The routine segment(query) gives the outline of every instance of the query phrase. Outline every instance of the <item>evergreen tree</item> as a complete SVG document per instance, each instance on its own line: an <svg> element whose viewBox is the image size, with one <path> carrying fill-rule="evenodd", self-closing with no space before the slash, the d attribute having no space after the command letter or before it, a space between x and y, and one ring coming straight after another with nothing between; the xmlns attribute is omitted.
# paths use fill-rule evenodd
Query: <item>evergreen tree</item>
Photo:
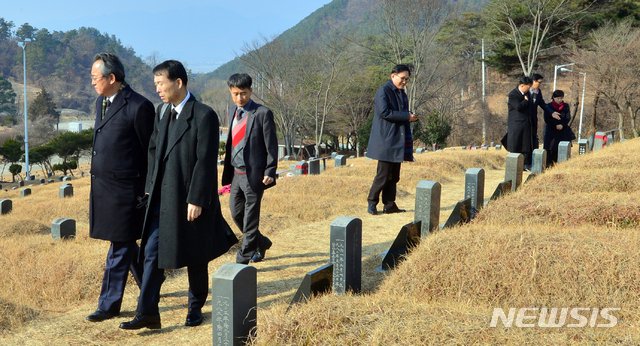
<svg viewBox="0 0 640 346"><path fill-rule="evenodd" d="M0 113L6 113L11 115L16 113L16 107L15 103L16 95L14 91L10 82L4 78L5 77L0 76Z"/></svg>
<svg viewBox="0 0 640 346"><path fill-rule="evenodd" d="M33 121L38 118L45 116L49 116L54 118L59 122L60 113L55 110L56 106L51 95L47 92L45 88L42 88L41 92L38 93L35 99L29 107L28 112L29 119Z"/></svg>

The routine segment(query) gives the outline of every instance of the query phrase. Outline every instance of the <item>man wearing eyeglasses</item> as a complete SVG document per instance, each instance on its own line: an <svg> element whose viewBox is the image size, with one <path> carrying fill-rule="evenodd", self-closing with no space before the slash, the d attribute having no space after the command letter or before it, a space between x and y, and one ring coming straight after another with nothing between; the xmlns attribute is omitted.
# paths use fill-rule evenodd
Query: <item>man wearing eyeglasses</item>
<svg viewBox="0 0 640 346"><path fill-rule="evenodd" d="M152 131L155 112L151 102L133 90L125 81L125 71L122 63L116 55L108 53L102 53L95 56L91 72L91 81L98 95L96 102L96 115L91 166L91 185L89 207L90 237L110 241L100 296L97 310L86 318L89 322L100 322L119 315L126 282L130 269L139 287L142 279L142 266L135 259L139 249L136 240L141 238L143 217L145 210L137 207L137 197L143 196L147 167L147 150Z"/></svg>
<svg viewBox="0 0 640 346"><path fill-rule="evenodd" d="M403 91L410 78L410 68L405 65L396 65L391 72L391 78L377 92L374 99L374 117L367 152L367 157L378 160L377 171L368 196L368 213L376 215L380 196L382 194L383 214L406 212L395 204L396 186L400 178L400 169L402 161L413 161L413 143L411 134L410 123L418 120L419 116L409 111L407 94Z"/></svg>

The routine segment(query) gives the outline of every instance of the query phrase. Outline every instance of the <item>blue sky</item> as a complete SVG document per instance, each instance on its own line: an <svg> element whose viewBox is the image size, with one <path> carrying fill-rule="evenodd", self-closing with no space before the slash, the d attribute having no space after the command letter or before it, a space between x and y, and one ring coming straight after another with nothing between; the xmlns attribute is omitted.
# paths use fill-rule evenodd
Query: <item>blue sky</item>
<svg viewBox="0 0 640 346"><path fill-rule="evenodd" d="M241 1L201 0L116 0L103 2L70 0L0 0L0 17L13 22L17 28L25 22L38 29L45 28L51 31L66 31L83 27L94 27L120 39L123 45L132 47L140 57L146 57L156 50L163 59L178 59L195 72L209 72L240 54L244 44L259 38L260 34L270 37L281 33L332 0L245 0ZM176 3L180 4L180 8L171 8Z"/></svg>

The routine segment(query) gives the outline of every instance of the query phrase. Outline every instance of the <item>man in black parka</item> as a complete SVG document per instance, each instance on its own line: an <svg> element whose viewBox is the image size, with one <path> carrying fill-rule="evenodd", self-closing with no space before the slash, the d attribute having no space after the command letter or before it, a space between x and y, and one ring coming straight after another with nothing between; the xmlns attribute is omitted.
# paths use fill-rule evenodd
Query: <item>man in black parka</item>
<svg viewBox="0 0 640 346"><path fill-rule="evenodd" d="M144 257L144 272L135 319L120 325L121 329L161 328L158 306L164 270L187 267L189 284L188 297L188 310L185 326L196 326L202 323L202 308L205 304L209 289L208 282L208 262L228 251L237 240L222 216L217 191L217 159L219 143L219 123L217 114L209 107L198 101L187 89L188 76L183 65L176 60L168 60L155 67L153 71L157 92L165 105L158 106L148 152L149 164L145 191L148 195L148 205L144 223L141 247Z"/></svg>
<svg viewBox="0 0 640 346"><path fill-rule="evenodd" d="M87 321L98 322L114 317L119 314L126 282L128 277L129 267L138 285L141 283L142 267L135 259L139 249L136 240L141 238L144 209L137 209L137 197L144 196L144 186L147 168L147 149L153 127L154 109L151 102L134 91L125 83L125 73L123 65L115 54L103 53L95 56L91 72L92 84L99 96L96 102L96 113L91 168L91 182L89 216L90 222L90 237L110 241L111 245L108 252L98 307L96 311L87 317Z"/></svg>

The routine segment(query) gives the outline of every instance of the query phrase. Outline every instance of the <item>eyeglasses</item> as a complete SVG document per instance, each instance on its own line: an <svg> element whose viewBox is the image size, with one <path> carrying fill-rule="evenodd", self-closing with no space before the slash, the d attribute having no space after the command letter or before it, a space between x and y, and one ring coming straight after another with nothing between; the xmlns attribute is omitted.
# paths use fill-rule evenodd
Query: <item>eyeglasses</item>
<svg viewBox="0 0 640 346"><path fill-rule="evenodd" d="M99 76L93 76L92 74L91 79L92 82L97 82L103 79L105 77L101 75Z"/></svg>
<svg viewBox="0 0 640 346"><path fill-rule="evenodd" d="M400 75L396 75L396 77L400 78L402 82L409 82L410 78L411 77L401 77Z"/></svg>

